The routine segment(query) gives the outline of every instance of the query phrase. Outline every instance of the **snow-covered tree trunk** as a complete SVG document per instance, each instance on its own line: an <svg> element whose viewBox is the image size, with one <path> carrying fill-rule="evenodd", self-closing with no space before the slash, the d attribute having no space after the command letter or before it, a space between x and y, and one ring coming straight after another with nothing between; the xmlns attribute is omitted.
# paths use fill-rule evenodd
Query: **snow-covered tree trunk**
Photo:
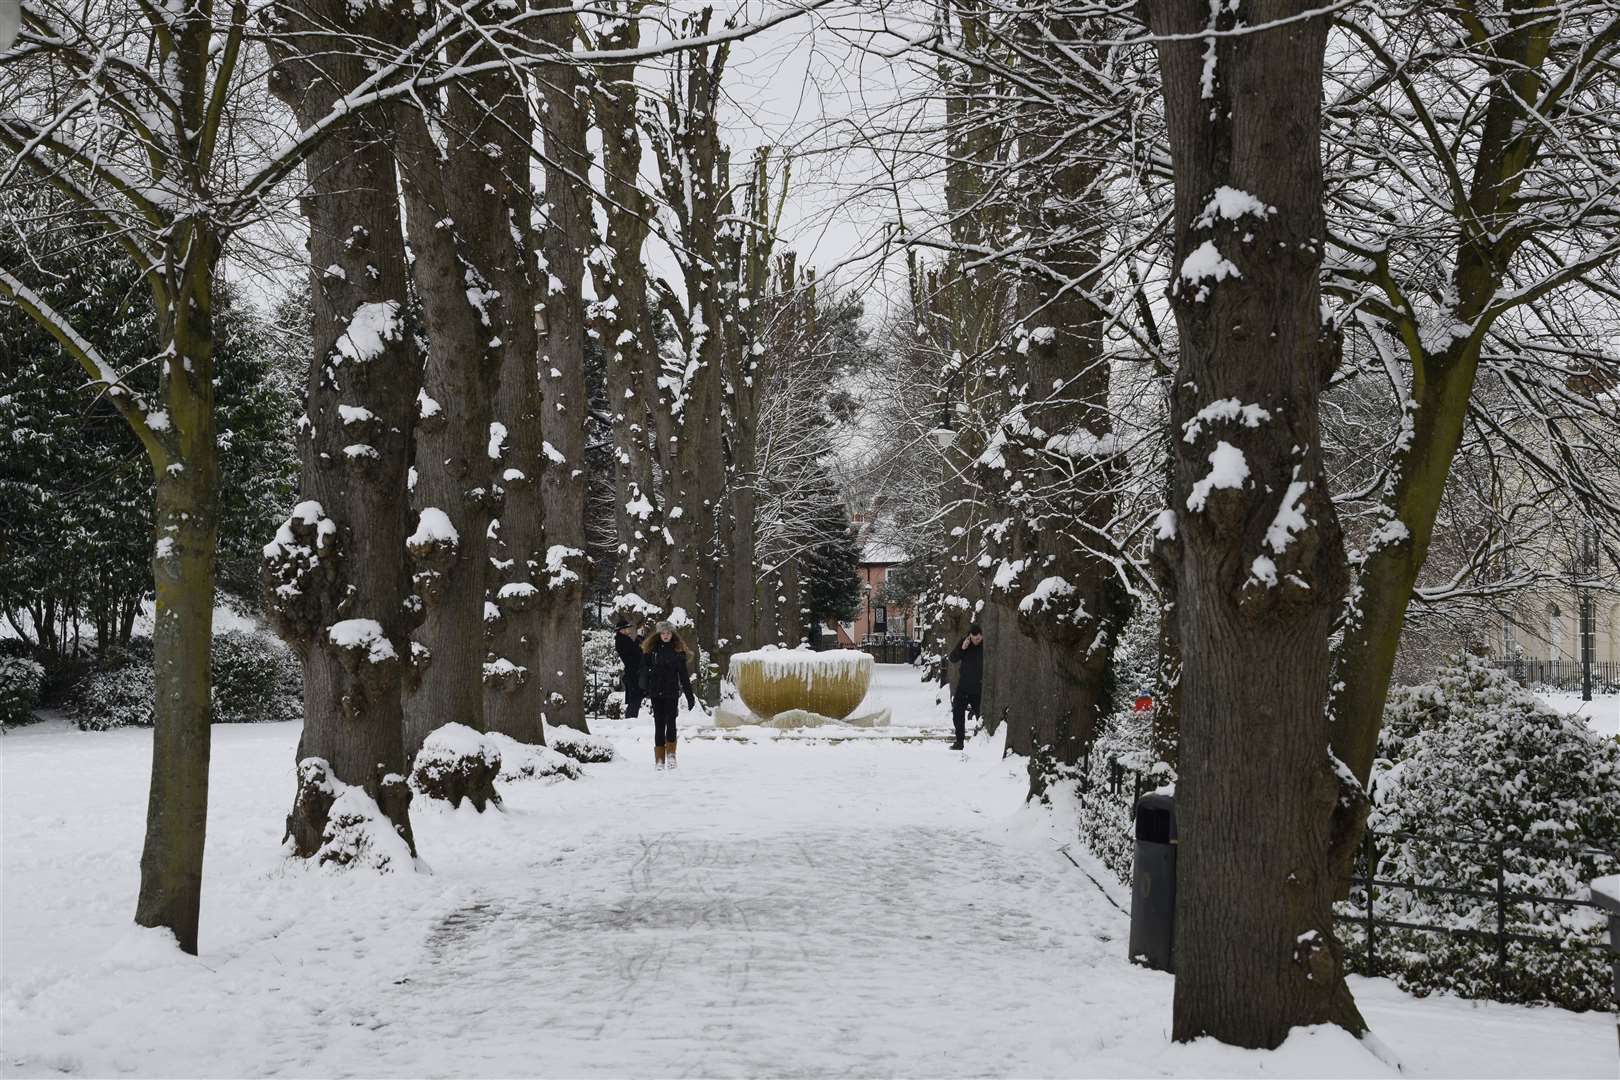
<svg viewBox="0 0 1620 1080"><path fill-rule="evenodd" d="M265 552L268 612L277 630L298 652L305 668L305 723L299 747L299 783L286 828L298 855L345 858L328 844L340 840L328 820L334 801L351 788L362 789L411 848L402 709L402 685L413 615L406 557L409 442L417 408L420 362L404 325L406 266L388 111L339 120L336 131L307 160L311 192L302 204L309 228L312 355L305 417L298 424L302 457L301 501ZM340 95L367 78L368 65L347 40L322 32L336 26L379 42L398 41L410 23L406 12L374 5L357 14L337 0L310 0L282 10L269 85L305 125L325 118Z"/></svg>
<svg viewBox="0 0 1620 1080"><path fill-rule="evenodd" d="M494 465L507 431L491 426L502 357L502 299L490 278L492 247L509 245L510 217L491 176L511 167L492 142L504 125L490 114L487 98L504 90L498 75L450 88L448 108L441 111L430 98L429 110L408 113L399 140L400 173L417 294L421 302L428 348L415 432L414 529L405 541L414 571L413 586L424 607L422 623L415 635L405 702L405 748L413 758L431 732L447 723L483 727L484 603L489 527L494 511Z"/></svg>
<svg viewBox="0 0 1620 1080"><path fill-rule="evenodd" d="M712 656L722 636L718 623L719 596L718 525L727 476L723 437L725 334L729 314L720 246L730 208L729 157L720 140L716 112L729 46L720 43L679 53L672 67L661 120L647 130L657 158L664 198L676 230L672 241L682 268L684 299L668 284L661 286L667 312L675 324L679 353L665 358L657 422L666 494L663 515L669 546L666 609ZM707 32L710 13L707 8L687 26L699 36Z"/></svg>
<svg viewBox="0 0 1620 1080"><path fill-rule="evenodd" d="M1328 17L1295 0L1252 0L1215 9L1164 0L1146 4L1158 50L1175 182L1175 272L1170 295L1182 346L1173 417L1178 433L1175 497L1161 522L1162 551L1173 572L1184 659L1181 764L1176 794L1179 837L1173 1035L1180 1041L1208 1035L1239 1046L1276 1047L1295 1026L1333 1023L1360 1034L1365 1027L1345 984L1332 907L1337 881L1331 829L1343 771L1327 750L1328 636L1345 582L1342 538L1322 467L1317 401L1336 359L1336 340L1324 329L1319 280L1324 239L1321 92Z"/></svg>
<svg viewBox="0 0 1620 1080"><path fill-rule="evenodd" d="M592 232L590 197L586 184L590 163L586 139L588 91L573 67L563 62L541 74L540 126L545 140L545 225L541 247L550 278L543 302L547 331L540 339L541 430L545 460L540 487L546 546L539 620L539 676L545 691L545 718L550 723L586 731L581 619L585 582L585 419L588 406L584 381L585 312L581 291ZM538 36L562 54L571 51L577 28L576 18L552 15L539 20Z"/></svg>
<svg viewBox="0 0 1620 1080"><path fill-rule="evenodd" d="M501 149L501 169L489 178L505 202L505 225L492 245L501 254L490 269L494 287L500 293L502 370L495 405L496 422L507 431L498 465L501 509L492 540L484 594L485 642L490 658L485 674L484 700L486 728L530 744L544 745L545 682L541 668L541 596L545 586L545 526L539 481L546 466L539 364L541 351L533 312L539 293L531 224L535 197L529 177L535 126L520 81L503 82L490 112L497 122L485 137Z"/></svg>
<svg viewBox="0 0 1620 1080"><path fill-rule="evenodd" d="M772 212L768 149L757 152L749 181L741 191L746 222L731 222L722 252L727 262L729 306L725 335L725 386L728 403L727 447L730 453L724 559L726 610L719 635L726 642L717 657L756 647L760 631L768 626L756 616L757 576L759 572L758 525L760 399L767 382L769 357L761 337L776 238L777 214ZM792 291L798 284L791 253L786 256L774 286L779 291ZM784 173L782 195L786 195L788 177Z"/></svg>
<svg viewBox="0 0 1620 1080"><path fill-rule="evenodd" d="M1019 109L1020 232L1024 247L1018 271L1010 354L1005 359L1011 406L980 463L1000 521L988 544L996 560L989 597L1014 615L1006 627L1022 632L1025 642L1002 638L1000 649L1030 650L1034 661L1028 678L1017 680L1025 702L1010 714L1009 746L1031 754L1031 794L1044 791L1046 762L1073 766L1088 747L1103 707L1106 673L1127 607L1108 536L1117 501L1118 441L1111 430L1109 365L1103 350L1104 313L1094 298L1101 287L1102 207L1107 151L1080 116L1043 101ZM1019 31L1034 75L1059 72L1080 83L1108 77L1108 53L1087 45L1083 31L1067 19L1029 19Z"/></svg>
<svg viewBox="0 0 1620 1080"><path fill-rule="evenodd" d="M617 591L625 609L641 614L665 591L666 551L659 502L662 496L654 469L658 457L656 409L659 356L652 329L650 290L644 253L653 211L637 180L642 158L634 61L602 65L592 85L592 105L602 141L602 191L600 204L605 226L604 240L590 263L597 299L590 309L591 326L606 353L608 395L614 441L617 548L619 559ZM610 10L598 26L599 47L622 55L640 47L639 19ZM629 1L624 14L633 17L633 0Z"/></svg>

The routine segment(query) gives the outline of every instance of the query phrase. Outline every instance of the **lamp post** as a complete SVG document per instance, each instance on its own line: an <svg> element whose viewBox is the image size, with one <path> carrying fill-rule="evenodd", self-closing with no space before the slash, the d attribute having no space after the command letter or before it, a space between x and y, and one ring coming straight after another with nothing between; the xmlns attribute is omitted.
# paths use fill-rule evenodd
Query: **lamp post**
<svg viewBox="0 0 1620 1080"><path fill-rule="evenodd" d="M1584 525L1582 533L1582 549L1580 559L1579 611L1582 676L1582 700L1589 703L1592 699L1592 672L1595 648L1595 604L1591 584L1597 577L1600 556L1596 520L1590 518Z"/></svg>

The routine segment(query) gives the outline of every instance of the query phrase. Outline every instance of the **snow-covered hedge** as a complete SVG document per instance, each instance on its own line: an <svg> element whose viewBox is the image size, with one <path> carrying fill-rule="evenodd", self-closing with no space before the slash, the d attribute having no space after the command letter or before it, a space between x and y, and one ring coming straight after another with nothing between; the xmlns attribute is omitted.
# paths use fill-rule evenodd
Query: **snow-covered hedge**
<svg viewBox="0 0 1620 1080"><path fill-rule="evenodd" d="M1437 843L1391 839L1382 842L1378 878L1495 893L1498 844L1506 857L1505 892L1581 899L1591 878L1616 871L1616 861L1590 852L1620 852L1620 744L1594 736L1582 722L1550 708L1477 657L1456 657L1427 685L1397 688L1391 692L1374 780L1372 829L1484 840L1485 844ZM1515 944L1508 949L1506 967L1498 975L1496 943L1489 937L1381 929L1376 951L1379 969L1416 994L1444 990L1467 996L1586 1009L1610 1007L1612 960L1602 949L1570 948L1560 951ZM1382 889L1375 894L1375 912L1387 919L1495 932L1498 907L1494 899ZM1606 920L1594 910L1514 900L1507 903L1507 932L1550 937L1569 946L1596 945L1606 940ZM1364 952L1365 943L1357 929L1347 925L1342 935L1352 956ZM1348 915L1364 911L1365 897L1357 893L1342 909Z"/></svg>
<svg viewBox="0 0 1620 1080"><path fill-rule="evenodd" d="M585 676L585 715L617 718L623 716L622 666L616 651L613 630L590 629L583 632L583 652Z"/></svg>
<svg viewBox="0 0 1620 1080"><path fill-rule="evenodd" d="M245 723L296 720L302 715L302 671L296 656L276 639L239 630L215 635L212 642L213 720L217 723ZM82 679L70 692L69 709L81 730L101 730L129 726L150 726L153 722L154 681L150 640L136 639L129 648L110 656L101 668Z"/></svg>
<svg viewBox="0 0 1620 1080"><path fill-rule="evenodd" d="M1134 783L1132 771L1143 774L1143 792L1175 778L1168 765L1154 762L1152 750L1152 712L1134 712L1128 704L1115 712L1101 725L1079 779L1080 842L1125 884L1131 879L1134 850L1134 828L1132 818Z"/></svg>
<svg viewBox="0 0 1620 1080"><path fill-rule="evenodd" d="M612 742L604 737L589 734L569 728L548 725L545 733L548 747L580 764L605 763L614 760L615 752Z"/></svg>
<svg viewBox="0 0 1620 1080"><path fill-rule="evenodd" d="M32 711L39 701L44 680L44 669L38 662L26 657L0 655L0 727L29 723L32 718Z"/></svg>
<svg viewBox="0 0 1620 1080"><path fill-rule="evenodd" d="M295 654L280 641L266 635L232 631L215 635L212 642L213 702L213 720L217 723L246 723L298 720L303 712L303 682L301 666Z"/></svg>
<svg viewBox="0 0 1620 1080"><path fill-rule="evenodd" d="M94 731L130 726L151 726L153 722L154 676L150 654L132 650L109 661L117 666L105 667L86 676L73 686L69 696L68 710L81 730Z"/></svg>

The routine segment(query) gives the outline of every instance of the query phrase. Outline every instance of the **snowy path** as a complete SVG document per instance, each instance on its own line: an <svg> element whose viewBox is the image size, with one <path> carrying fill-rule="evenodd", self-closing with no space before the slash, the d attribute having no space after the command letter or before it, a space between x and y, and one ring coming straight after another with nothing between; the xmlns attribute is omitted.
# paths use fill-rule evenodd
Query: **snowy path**
<svg viewBox="0 0 1620 1080"><path fill-rule="evenodd" d="M379 879L308 872L276 857L296 727L218 728L202 956L191 960L126 925L133 898L149 737L137 731L91 735L36 729L2 739L4 910L0 1074L9 1075L925 1075L1373 1075L1389 1070L1340 1032L1301 1032L1275 1055L1167 1042L1171 979L1124 963L1125 917L1056 848L1070 836L1059 815L1021 808L1022 771L981 741L963 756L932 743L687 742L675 773L654 774L647 733L617 734L623 758L570 785L510 785L501 815L415 807L419 846L433 873ZM1381 980L1356 983L1373 1028L1414 1075L1615 1075L1612 1018L1404 997ZM928 709L926 690L884 682L908 710Z"/></svg>

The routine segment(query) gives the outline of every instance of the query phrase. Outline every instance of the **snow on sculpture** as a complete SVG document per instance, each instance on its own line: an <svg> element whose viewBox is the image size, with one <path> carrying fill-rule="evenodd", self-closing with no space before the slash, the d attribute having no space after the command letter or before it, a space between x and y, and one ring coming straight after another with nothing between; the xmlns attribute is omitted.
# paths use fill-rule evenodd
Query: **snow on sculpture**
<svg viewBox="0 0 1620 1080"><path fill-rule="evenodd" d="M808 714L837 722L848 718L868 693L874 660L868 653L852 650L809 651L768 648L734 654L730 659L730 677L745 704L757 716L768 722L786 714Z"/></svg>

